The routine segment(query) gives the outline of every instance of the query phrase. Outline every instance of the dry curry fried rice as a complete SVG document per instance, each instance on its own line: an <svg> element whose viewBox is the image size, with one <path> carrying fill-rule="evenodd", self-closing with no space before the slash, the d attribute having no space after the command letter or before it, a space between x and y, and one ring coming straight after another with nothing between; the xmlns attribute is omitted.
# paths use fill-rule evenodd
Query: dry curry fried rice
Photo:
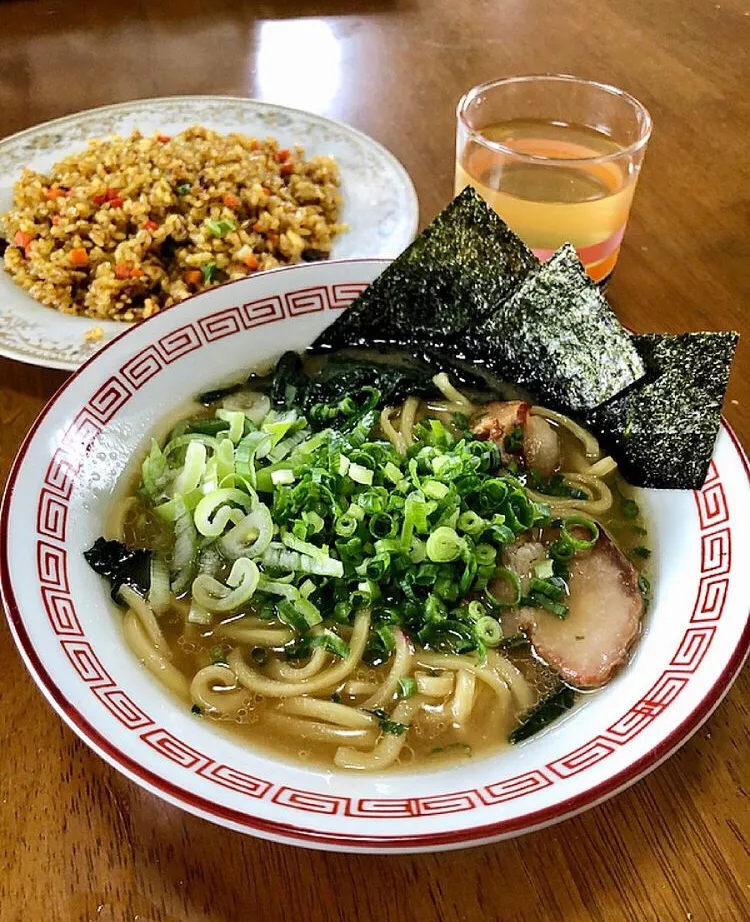
<svg viewBox="0 0 750 922"><path fill-rule="evenodd" d="M222 135L198 126L171 137L160 134L148 139L136 131L129 138L94 139L83 153L69 156L54 166L48 176L26 169L14 188L14 204L0 219L0 232L5 238L4 264L11 277L38 301L65 313L125 321L139 320L220 282L303 260L312 261L329 257L333 238L347 228L337 222L341 203L338 166L332 157L318 156L305 160L302 148L282 149L274 139L259 140L238 134Z"/></svg>

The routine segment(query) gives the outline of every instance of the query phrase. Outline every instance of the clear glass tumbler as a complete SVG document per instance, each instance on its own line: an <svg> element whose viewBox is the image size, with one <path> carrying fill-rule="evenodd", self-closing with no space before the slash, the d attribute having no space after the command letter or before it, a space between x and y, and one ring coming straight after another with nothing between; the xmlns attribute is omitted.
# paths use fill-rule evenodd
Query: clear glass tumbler
<svg viewBox="0 0 750 922"><path fill-rule="evenodd" d="M507 78L476 86L464 95L457 107L456 192L471 184L543 261L564 242L572 242L592 279L604 285L616 264L642 162L653 124L647 109L632 96L615 87L566 75L534 75Z"/></svg>

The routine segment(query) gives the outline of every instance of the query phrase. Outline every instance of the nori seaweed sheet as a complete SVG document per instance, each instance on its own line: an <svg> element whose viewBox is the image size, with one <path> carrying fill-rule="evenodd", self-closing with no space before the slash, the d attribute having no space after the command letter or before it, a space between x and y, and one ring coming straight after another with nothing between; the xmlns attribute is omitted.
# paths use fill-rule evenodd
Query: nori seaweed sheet
<svg viewBox="0 0 750 922"><path fill-rule="evenodd" d="M574 412L593 408L619 393L643 376L644 366L628 332L624 329L596 285L589 279L572 245L565 244L545 263L529 275L514 294L485 322L468 333L465 344L467 356L486 365L499 378L512 381L531 392L542 401L566 412Z"/></svg>
<svg viewBox="0 0 750 922"><path fill-rule="evenodd" d="M471 187L466 187L414 241L313 344L313 351L322 351L350 346L443 347L470 325L479 323L513 292L530 271L538 265L536 257Z"/></svg>
<svg viewBox="0 0 750 922"><path fill-rule="evenodd" d="M704 484L720 424L720 415L738 337L736 332L699 332L676 335L654 334L634 336L634 342L647 367L647 376L627 391L585 415L582 420L599 438L604 446L615 458L625 479L634 486L681 489L699 489Z"/></svg>

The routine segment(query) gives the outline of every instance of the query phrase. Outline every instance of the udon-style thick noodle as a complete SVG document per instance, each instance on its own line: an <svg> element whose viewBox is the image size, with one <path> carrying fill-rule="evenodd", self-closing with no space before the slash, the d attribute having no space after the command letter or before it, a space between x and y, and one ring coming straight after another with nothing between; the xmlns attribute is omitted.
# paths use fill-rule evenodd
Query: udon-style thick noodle
<svg viewBox="0 0 750 922"><path fill-rule="evenodd" d="M573 704L578 691L599 687L626 661L639 627L647 584L636 568L648 558L640 509L592 435L566 416L520 399L500 401L463 391L443 372L420 390L388 396L379 365L372 365L372 385L305 404L305 378L279 400L274 377L214 394L173 428L162 446L154 442L127 495L110 508L105 537L150 552L148 586L130 578L120 587L125 641L150 672L203 719L220 723L261 748L347 770L374 771L401 766L435 767L486 753L532 734ZM613 623L611 635L601 626L605 614Z"/></svg>

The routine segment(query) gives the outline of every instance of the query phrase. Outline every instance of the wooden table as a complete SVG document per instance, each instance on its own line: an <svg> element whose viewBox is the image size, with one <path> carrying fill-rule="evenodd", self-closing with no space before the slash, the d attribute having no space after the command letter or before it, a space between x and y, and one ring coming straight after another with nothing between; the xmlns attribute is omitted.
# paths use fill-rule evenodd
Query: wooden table
<svg viewBox="0 0 750 922"><path fill-rule="evenodd" d="M452 190L454 103L466 87L502 74L551 71L575 73L624 86L649 106L656 125L611 296L624 321L639 330L736 329L748 333L750 250L748 242L750 6L746 0L525 0L291 0L250 4L225 0L136 0L117 4L83 0L33 0L0 3L0 136L75 110L140 97L192 93L228 93L299 105L349 122L385 143L402 160L415 180L425 222L446 203ZM454 853L409 857L361 857L294 850L226 832L166 805L118 775L63 726L31 682L2 622L0 643L0 920L199 922L303 919L307 922L486 920L537 922L726 922L750 919L750 826L747 728L750 682L747 670L709 722L669 763L614 800L555 828L502 844ZM3 478L30 423L65 375L0 360L0 474ZM750 445L750 380L746 346L738 355L725 412L745 443Z"/></svg>

